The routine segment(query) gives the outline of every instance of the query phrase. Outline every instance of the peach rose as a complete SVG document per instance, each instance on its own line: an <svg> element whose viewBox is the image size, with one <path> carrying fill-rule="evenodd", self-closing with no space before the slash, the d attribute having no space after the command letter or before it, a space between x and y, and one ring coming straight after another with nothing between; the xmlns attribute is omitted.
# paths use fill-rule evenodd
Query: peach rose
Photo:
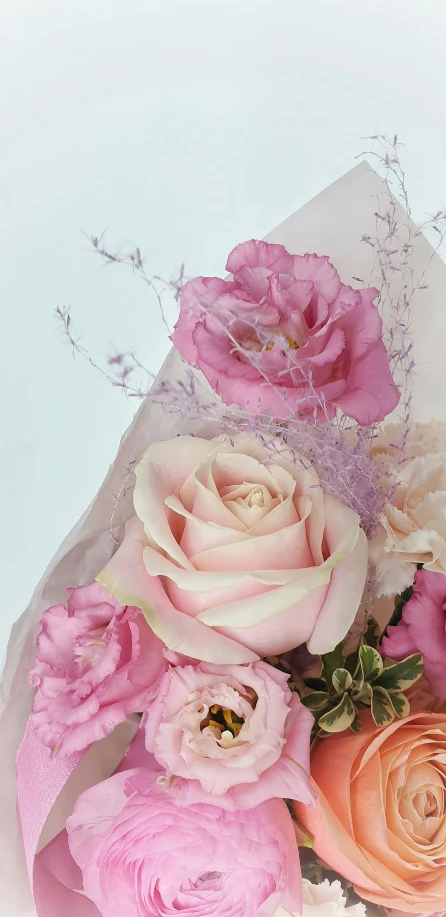
<svg viewBox="0 0 446 917"><path fill-rule="evenodd" d="M324 493L314 469L304 467L304 461L268 448L252 437L207 440L182 435L176 439L153 444L137 465L134 504L137 515L129 522L123 543L98 578L118 600L141 608L154 632L173 651L216 664L251 662L259 656L282 653L307 641L311 653L329 652L345 635L357 611L365 581L367 561L367 541L356 514L332 495Z"/></svg>
<svg viewBox="0 0 446 917"><path fill-rule="evenodd" d="M357 734L342 734L317 742L312 755L311 773L319 793L318 805L311 807L295 804L299 820L314 835L316 852L330 867L353 883L358 894L366 900L411 914L434 913L443 909L446 899L446 715L439 713L416 713L380 729L375 726L368 711L362 711L363 730Z"/></svg>
<svg viewBox="0 0 446 917"><path fill-rule="evenodd" d="M403 454L398 446L403 434L402 425L387 425L374 442L372 452L373 457L396 474L398 485L381 518L381 524L375 537L370 544L370 557L376 572L376 595L393 595L412 585L418 562L424 564L426 570L446 574L446 423L416 423L410 431Z"/></svg>

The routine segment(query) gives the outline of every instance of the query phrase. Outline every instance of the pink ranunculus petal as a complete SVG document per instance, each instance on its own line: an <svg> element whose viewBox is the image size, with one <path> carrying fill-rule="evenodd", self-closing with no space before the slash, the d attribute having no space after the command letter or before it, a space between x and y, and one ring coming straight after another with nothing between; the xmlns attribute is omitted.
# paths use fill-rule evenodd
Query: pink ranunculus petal
<svg viewBox="0 0 446 917"><path fill-rule="evenodd" d="M85 894L95 903L103 917L120 917L124 914L138 913L139 917L159 917L160 913L192 913L197 917L239 917L250 914L271 917L280 906L299 914L302 901L302 886L298 851L293 824L283 801L278 799L269 800L248 811L225 811L216 806L200 804L179 808L150 770L134 769L116 775L81 795L67 824L70 849L82 871Z"/></svg>

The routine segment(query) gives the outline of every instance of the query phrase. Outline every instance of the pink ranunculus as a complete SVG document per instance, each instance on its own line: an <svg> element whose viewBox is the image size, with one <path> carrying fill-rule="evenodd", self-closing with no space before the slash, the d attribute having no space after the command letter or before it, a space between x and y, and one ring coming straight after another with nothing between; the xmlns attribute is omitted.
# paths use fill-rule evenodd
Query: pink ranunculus
<svg viewBox="0 0 446 917"><path fill-rule="evenodd" d="M424 658L424 674L433 695L438 698L446 698L446 578L443 574L421 569L415 573L413 594L404 607L401 621L395 626L387 627L387 636L383 638L382 645L383 651L391 658L398 661L414 653L421 653Z"/></svg>
<svg viewBox="0 0 446 917"><path fill-rule="evenodd" d="M301 914L302 887L298 851L293 823L284 802L275 798L247 811L226 811L212 805L197 805L179 808L157 782L152 773L142 768L116 774L81 795L67 824L71 854L82 871L84 892L97 906L102 917L165 917L179 913L196 917L271 917L280 906Z"/></svg>
<svg viewBox="0 0 446 917"><path fill-rule="evenodd" d="M315 802L309 776L310 733L315 719L287 685L288 676L262 661L245 666L215 666L205 663L199 665L173 668L161 677L159 690L146 715L146 747L166 770L171 794L182 806L204 801L214 803L225 808L247 809L273 797L297 799L308 804Z"/></svg>
<svg viewBox="0 0 446 917"><path fill-rule="evenodd" d="M221 665L246 662L288 651L307 641L311 653L328 653L345 636L356 614L362 595L367 569L367 540L356 513L322 489L317 473L303 458L267 447L253 437L208 440L185 436L151 445L137 466L134 504L137 515L128 523L124 541L98 578L122 604L139 605L158 637L172 650L194 658Z"/></svg>
<svg viewBox="0 0 446 917"><path fill-rule="evenodd" d="M342 283L336 270L327 257L314 254L292 255L281 245L252 240L236 247L229 256L226 267L233 276L232 280L201 276L185 284L181 294L181 312L171 340L189 364L200 369L226 404L240 404L254 414L265 413L287 420L297 415L316 411L333 414L336 408L362 425L383 420L399 403L399 390L393 382L382 337L382 322L374 303L379 291L373 288L356 290Z"/></svg>
<svg viewBox="0 0 446 917"><path fill-rule="evenodd" d="M104 587L96 583L70 589L67 607L58 604L46 610L42 618L40 634L37 639L37 655L30 682L37 687L31 719L37 730L40 740L61 757L83 749L107 735L130 714L142 711L149 702L154 690L154 685L167 664L162 654L163 645L150 629L138 607L121 607Z"/></svg>

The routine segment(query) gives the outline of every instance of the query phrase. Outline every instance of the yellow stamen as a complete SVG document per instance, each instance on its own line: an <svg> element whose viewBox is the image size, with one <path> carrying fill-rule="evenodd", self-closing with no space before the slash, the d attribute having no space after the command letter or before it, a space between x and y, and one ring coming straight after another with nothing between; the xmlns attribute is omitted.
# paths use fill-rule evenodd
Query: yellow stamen
<svg viewBox="0 0 446 917"><path fill-rule="evenodd" d="M224 719L226 724L230 727L232 727L233 723L232 722L232 710L226 708L222 708L223 716Z"/></svg>
<svg viewBox="0 0 446 917"><path fill-rule="evenodd" d="M213 719L210 718L202 721L202 729L204 725L213 727L214 729L219 730L220 734L226 729L236 738L239 734L241 729L244 724L244 720L236 714L230 708L225 708L218 704L215 704L209 708L211 714L217 718Z"/></svg>

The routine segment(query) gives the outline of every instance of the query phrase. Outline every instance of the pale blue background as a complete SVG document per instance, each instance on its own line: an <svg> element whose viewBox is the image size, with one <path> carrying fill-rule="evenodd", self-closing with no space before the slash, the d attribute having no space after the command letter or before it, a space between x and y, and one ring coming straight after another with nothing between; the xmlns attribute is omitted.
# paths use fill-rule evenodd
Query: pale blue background
<svg viewBox="0 0 446 917"><path fill-rule="evenodd" d="M360 138L377 130L398 134L408 143L405 158L416 213L437 208L446 200L444 103L446 6L441 0L160 0L3 0L0 11L1 330L1 577L0 656L4 651L9 627L27 603L34 586L64 536L86 507L103 477L135 407L72 355L60 336L53 313L56 305L68 305L91 353L98 358L113 344L134 349L156 371L169 346L155 306L136 277L123 268L103 269L87 250L81 230L98 233L108 226L111 242L140 244L154 272L169 276L183 260L189 273L222 273L227 252L241 239L264 235L296 208L353 165L363 146Z"/></svg>

